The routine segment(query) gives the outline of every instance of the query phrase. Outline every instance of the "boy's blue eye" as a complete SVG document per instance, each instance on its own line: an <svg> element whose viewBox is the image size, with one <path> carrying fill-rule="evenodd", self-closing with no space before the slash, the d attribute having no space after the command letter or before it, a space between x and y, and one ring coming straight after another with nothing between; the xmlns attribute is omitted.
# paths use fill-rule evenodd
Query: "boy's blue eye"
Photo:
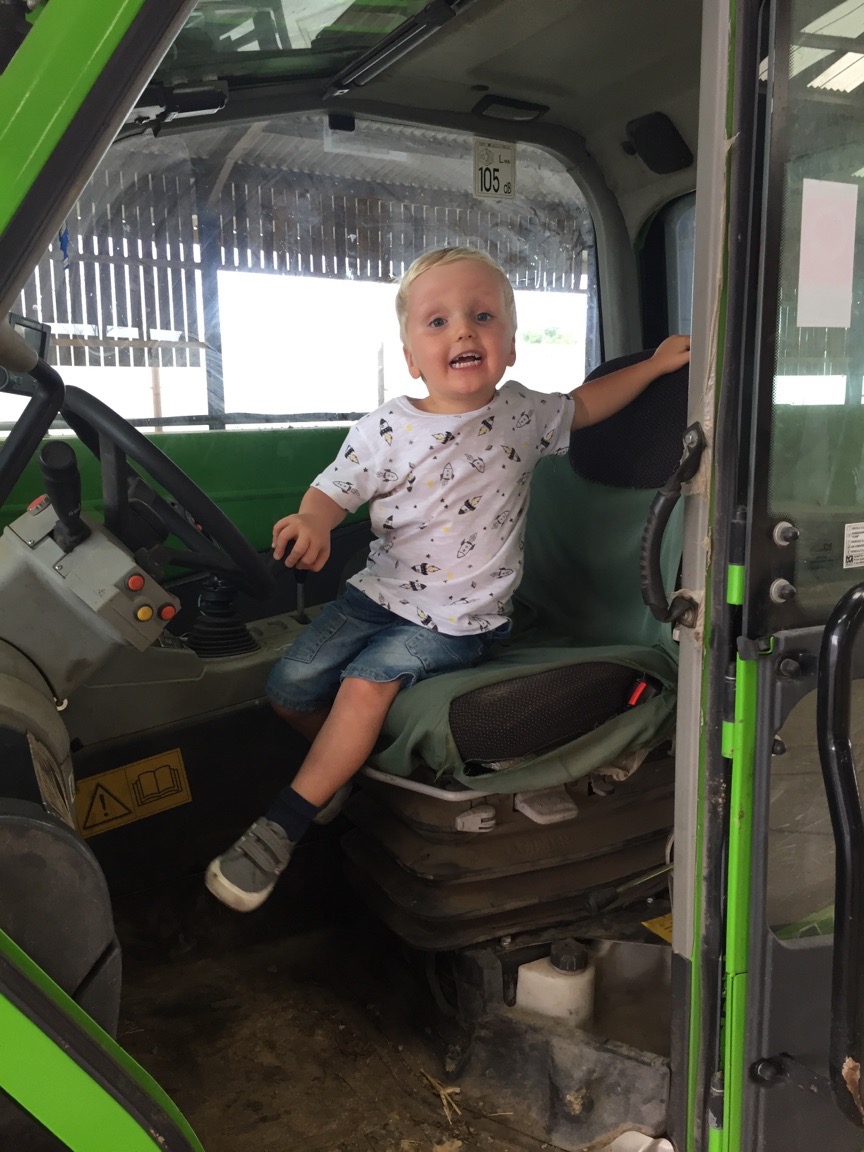
<svg viewBox="0 0 864 1152"><path fill-rule="evenodd" d="M477 319L480 321L486 321L491 319L491 313L484 311L482 311L477 314Z"/></svg>
<svg viewBox="0 0 864 1152"><path fill-rule="evenodd" d="M440 327L445 323L442 317L437 317L430 321L430 326L435 327Z"/></svg>

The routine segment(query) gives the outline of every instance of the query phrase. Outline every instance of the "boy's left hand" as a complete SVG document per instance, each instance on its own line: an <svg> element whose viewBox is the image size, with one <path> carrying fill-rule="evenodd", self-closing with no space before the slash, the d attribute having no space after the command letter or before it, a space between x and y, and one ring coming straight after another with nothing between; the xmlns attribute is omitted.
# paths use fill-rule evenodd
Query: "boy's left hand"
<svg viewBox="0 0 864 1152"><path fill-rule="evenodd" d="M690 335L672 335L663 340L653 354L651 358L659 370L659 375L675 371L689 362L690 358Z"/></svg>

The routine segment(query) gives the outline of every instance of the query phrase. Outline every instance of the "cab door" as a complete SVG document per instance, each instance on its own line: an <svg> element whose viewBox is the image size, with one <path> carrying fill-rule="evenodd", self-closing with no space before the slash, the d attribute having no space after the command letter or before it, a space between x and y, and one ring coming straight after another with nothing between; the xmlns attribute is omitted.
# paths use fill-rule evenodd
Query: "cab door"
<svg viewBox="0 0 864 1152"><path fill-rule="evenodd" d="M859 192L864 171L864 6L856 0L743 0L726 19L715 12L717 37L729 33L730 60L724 165L716 164L720 190L707 191L701 174L702 248L697 251L695 330L707 343L702 372L713 428L710 505L700 525L691 515L691 576L698 549L707 555L701 632L682 641L700 685L683 688L680 757L699 754L699 766L679 801L680 822L693 887L683 893L676 863L676 950L683 999L675 1032L681 1058L676 1116L688 1118L675 1133L679 1147L737 1152L859 1152L864 1146L864 1104L859 1076L864 1022L864 835L859 791L864 761L864 647L857 639L864 612L864 209ZM718 208L729 224L712 268L705 207ZM701 270L715 276L710 287L698 285ZM703 101L713 95L703 73Z"/></svg>

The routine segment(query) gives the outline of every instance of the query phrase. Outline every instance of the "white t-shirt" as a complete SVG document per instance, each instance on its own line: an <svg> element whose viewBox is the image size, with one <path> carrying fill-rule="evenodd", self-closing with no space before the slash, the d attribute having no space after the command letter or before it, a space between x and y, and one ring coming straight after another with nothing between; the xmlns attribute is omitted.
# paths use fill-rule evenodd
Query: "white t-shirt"
<svg viewBox="0 0 864 1152"><path fill-rule="evenodd" d="M369 597L405 619L453 635L485 632L506 622L509 599L522 575L524 525L532 471L543 455L567 453L574 403L570 395L536 393L511 380L499 388L489 406L463 414L433 414L417 409L406 396L393 399L362 418L351 429L336 459L312 484L350 513L369 500L373 540L366 567L349 580Z"/></svg>

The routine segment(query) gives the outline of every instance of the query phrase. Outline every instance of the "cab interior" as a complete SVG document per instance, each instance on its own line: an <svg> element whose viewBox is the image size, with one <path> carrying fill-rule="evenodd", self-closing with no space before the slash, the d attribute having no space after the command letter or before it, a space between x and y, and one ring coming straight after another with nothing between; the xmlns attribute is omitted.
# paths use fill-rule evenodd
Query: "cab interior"
<svg viewBox="0 0 864 1152"><path fill-rule="evenodd" d="M691 325L702 12L697 4L494 0L311 4L198 0L155 68L107 110L118 125L107 151L76 160L54 199L43 198L30 260L10 261L4 296L15 327L58 373L64 392L39 425L27 372L12 373L1 396L4 565L1 617L8 672L24 685L4 721L14 760L51 765L19 788L10 772L6 868L19 875L1 926L112 1032L123 1002L115 914L134 938L137 909L193 890L209 858L237 835L299 764L305 746L270 713L262 691L270 664L358 564L370 537L363 509L336 531L329 565L300 584L268 556L271 523L296 507L311 478L338 452L351 421L407 386L393 311L394 282L420 251L447 243L487 247L512 278L521 322L515 376L533 387L565 391ZM379 930L462 1045L448 1071L469 1096L476 1079L515 1105L524 1136L570 1150L599 1146L629 1127L660 1138L666 1129L677 627L688 605L677 598L682 509L669 506L667 536L654 542L654 612L639 581L643 526L655 495L687 458L687 373L658 387L654 403L575 445L557 474L535 479L521 612L532 660L458 688L442 703L419 699L417 713L458 735L444 768L424 743L407 745L409 694L344 811L296 860L297 884L325 872L345 914ZM592 948L606 1013L588 1033L515 1009L518 969L573 938ZM89 534L64 552L45 468L7 447L24 423L35 440L72 446ZM74 863L74 886L51 893L50 914L31 898L39 883L19 864L34 834L46 859ZM549 1076L563 1093L587 1055L611 1087L585 1112L541 1100ZM522 1053L533 1070L519 1085L503 1051ZM107 576L117 590L109 613L97 589ZM621 1006L650 999L650 1022ZM72 941L58 965L57 923ZM67 914L89 898L89 919ZM23 53L39 21L20 33Z"/></svg>

